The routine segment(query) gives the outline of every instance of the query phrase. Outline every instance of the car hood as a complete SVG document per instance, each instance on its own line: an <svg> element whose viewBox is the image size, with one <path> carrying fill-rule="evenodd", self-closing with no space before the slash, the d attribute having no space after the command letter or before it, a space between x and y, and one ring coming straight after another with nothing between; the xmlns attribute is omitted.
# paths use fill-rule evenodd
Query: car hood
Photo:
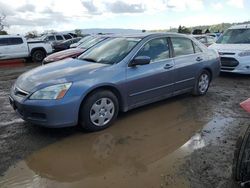
<svg viewBox="0 0 250 188"><path fill-rule="evenodd" d="M74 48L72 49L64 50L50 55L45 58L45 61L48 62L52 62L64 59L70 57L74 57L79 55L85 51L85 49L79 48Z"/></svg>
<svg viewBox="0 0 250 188"><path fill-rule="evenodd" d="M37 90L38 89L51 85L63 83L72 82L79 80L85 79L86 78L91 79L92 77L96 77L95 72L110 65L104 64L94 63L76 59L69 58L69 59L64 60L60 61L50 64L38 67L27 72L21 75L17 80L15 85L21 89L28 92L32 92Z"/></svg>
<svg viewBox="0 0 250 188"><path fill-rule="evenodd" d="M231 52L235 53L245 51L249 51L250 49L250 44L220 44L214 43L216 44L211 44L213 45L209 46L209 48L214 49L220 52Z"/></svg>

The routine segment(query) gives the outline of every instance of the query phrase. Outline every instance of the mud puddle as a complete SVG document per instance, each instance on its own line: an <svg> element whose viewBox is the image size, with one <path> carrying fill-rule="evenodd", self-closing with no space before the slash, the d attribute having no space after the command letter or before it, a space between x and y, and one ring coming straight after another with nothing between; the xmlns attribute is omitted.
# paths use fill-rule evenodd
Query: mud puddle
<svg viewBox="0 0 250 188"><path fill-rule="evenodd" d="M113 126L101 132L88 134L78 133L61 141L44 148L32 154L25 160L10 168L0 180L0 187L90 187L160 187L163 175L167 169L171 169L175 159L179 156L183 156L186 151L184 148L191 147L189 143L183 146L203 125L202 121L197 122L187 115L189 109L177 101L169 101L166 105L158 104L154 105L149 108L143 108L127 114L123 114ZM174 152L181 147L180 151Z"/></svg>

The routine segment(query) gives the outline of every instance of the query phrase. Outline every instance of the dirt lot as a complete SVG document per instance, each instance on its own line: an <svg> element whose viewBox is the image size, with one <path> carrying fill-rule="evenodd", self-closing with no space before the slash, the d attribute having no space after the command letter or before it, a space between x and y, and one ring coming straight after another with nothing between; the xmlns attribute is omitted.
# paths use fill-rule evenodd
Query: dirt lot
<svg viewBox="0 0 250 188"><path fill-rule="evenodd" d="M206 96L202 97L193 97L189 94L180 96L150 105L125 113L120 114L117 122L111 127L103 131L95 133L87 133L79 132L78 128L48 129L39 127L26 123L16 116L9 104L8 99L9 90L15 79L23 72L38 65L30 64L25 66L0 69L0 113L0 187L98 187L163 187L220 188L236 187L231 180L233 155L238 135L247 128L250 123L250 116L239 107L240 102L250 97L249 91L250 87L250 77L224 74L215 80L211 86Z"/></svg>

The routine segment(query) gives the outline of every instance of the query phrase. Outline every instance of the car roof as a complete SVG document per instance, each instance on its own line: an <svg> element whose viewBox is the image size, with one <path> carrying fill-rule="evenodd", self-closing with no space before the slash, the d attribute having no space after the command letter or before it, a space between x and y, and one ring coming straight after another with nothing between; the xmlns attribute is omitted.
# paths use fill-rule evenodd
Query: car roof
<svg viewBox="0 0 250 188"><path fill-rule="evenodd" d="M16 35L0 35L0 38L11 38L18 37L22 38L24 36Z"/></svg>
<svg viewBox="0 0 250 188"><path fill-rule="evenodd" d="M250 29L250 24L243 24L239 25L235 25L229 28L230 29Z"/></svg>
<svg viewBox="0 0 250 188"><path fill-rule="evenodd" d="M125 34L117 34L107 35L110 37L132 37L139 38L154 37L160 36L171 37L184 37L191 38L188 35L176 33L168 32L146 32L144 33Z"/></svg>

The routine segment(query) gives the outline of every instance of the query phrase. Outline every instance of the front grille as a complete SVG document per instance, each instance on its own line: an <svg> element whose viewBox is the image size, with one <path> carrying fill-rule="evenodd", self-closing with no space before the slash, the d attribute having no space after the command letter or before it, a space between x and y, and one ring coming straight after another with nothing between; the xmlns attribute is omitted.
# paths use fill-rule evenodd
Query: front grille
<svg viewBox="0 0 250 188"><path fill-rule="evenodd" d="M27 96L29 93L20 89L21 88L15 87L14 88L14 94L18 96L23 97Z"/></svg>
<svg viewBox="0 0 250 188"><path fill-rule="evenodd" d="M219 52L219 55L235 55L235 53L231 52Z"/></svg>
<svg viewBox="0 0 250 188"><path fill-rule="evenodd" d="M239 64L239 62L234 58L225 57L221 57L221 69L224 70L234 70Z"/></svg>

